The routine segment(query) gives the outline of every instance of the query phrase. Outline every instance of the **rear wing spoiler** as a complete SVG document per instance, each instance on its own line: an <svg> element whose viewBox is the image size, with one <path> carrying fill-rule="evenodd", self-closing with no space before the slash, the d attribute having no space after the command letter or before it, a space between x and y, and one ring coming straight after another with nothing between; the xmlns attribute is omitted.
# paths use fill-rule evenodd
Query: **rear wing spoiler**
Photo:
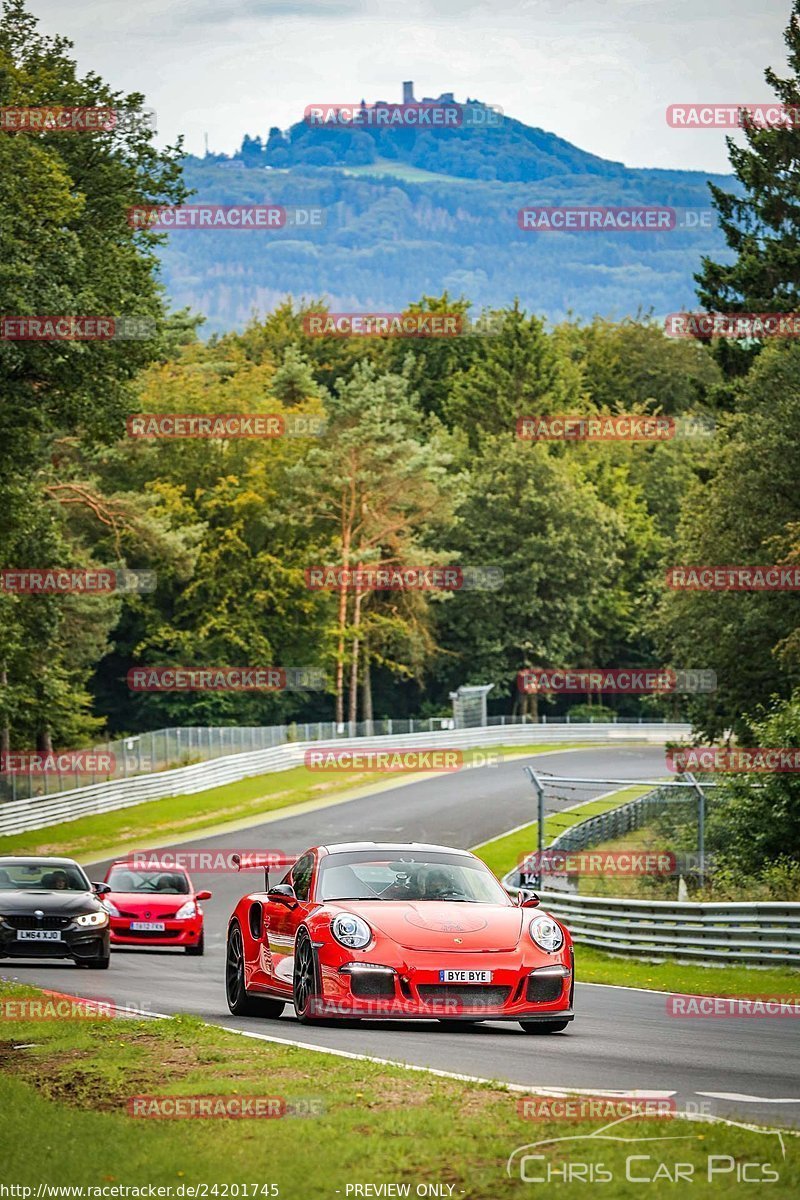
<svg viewBox="0 0 800 1200"><path fill-rule="evenodd" d="M265 890L270 891L270 870L277 870L293 865L297 860L297 855L287 855L279 851L243 851L231 853L231 861L238 872L252 870L263 869Z"/></svg>

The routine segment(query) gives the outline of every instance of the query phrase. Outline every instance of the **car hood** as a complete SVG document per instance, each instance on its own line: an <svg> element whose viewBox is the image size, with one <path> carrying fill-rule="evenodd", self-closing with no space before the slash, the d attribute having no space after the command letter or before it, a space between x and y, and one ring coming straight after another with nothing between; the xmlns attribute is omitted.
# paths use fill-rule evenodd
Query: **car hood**
<svg viewBox="0 0 800 1200"><path fill-rule="evenodd" d="M154 917L169 912L173 913L180 909L187 901L195 899L193 895L189 894L146 893L136 892L132 893L118 892L112 892L103 897L112 903L119 909L134 912L139 916L146 914Z"/></svg>
<svg viewBox="0 0 800 1200"><path fill-rule="evenodd" d="M0 915L27 915L39 910L48 915L74 915L91 911L101 910L102 906L94 893L87 892L26 890L22 891L0 891Z"/></svg>
<svg viewBox="0 0 800 1200"><path fill-rule="evenodd" d="M374 929L391 938L403 948L420 951L445 949L449 952L504 951L514 950L519 943L523 921L523 910L511 906L440 901L343 901L329 907L359 915Z"/></svg>

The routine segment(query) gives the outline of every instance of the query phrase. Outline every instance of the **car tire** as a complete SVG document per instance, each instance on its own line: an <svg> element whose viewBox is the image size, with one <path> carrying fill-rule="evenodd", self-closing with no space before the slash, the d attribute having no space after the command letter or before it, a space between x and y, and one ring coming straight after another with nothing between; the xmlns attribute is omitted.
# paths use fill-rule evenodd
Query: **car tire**
<svg viewBox="0 0 800 1200"><path fill-rule="evenodd" d="M225 979L227 1004L231 1013L237 1016L256 1016L275 1019L280 1017L285 1007L285 1002L262 996L256 996L247 992L244 983L244 951L241 930L236 921L229 928L226 946Z"/></svg>
<svg viewBox="0 0 800 1200"><path fill-rule="evenodd" d="M110 964L110 956L106 956L93 959L86 960L83 964L89 969L101 970L108 969Z"/></svg>
<svg viewBox="0 0 800 1200"><path fill-rule="evenodd" d="M298 1021L303 1024L320 1024L325 1023L314 1013L319 1002L321 990L319 974L319 966L316 954L307 931L301 929L296 937L295 946L293 978L293 1001Z"/></svg>
<svg viewBox="0 0 800 1200"><path fill-rule="evenodd" d="M190 956L202 956L204 953L204 933L201 933L199 940L195 945L187 945L185 948L185 953Z"/></svg>
<svg viewBox="0 0 800 1200"><path fill-rule="evenodd" d="M569 1021L522 1021L518 1023L526 1034L541 1035L559 1033L566 1029Z"/></svg>

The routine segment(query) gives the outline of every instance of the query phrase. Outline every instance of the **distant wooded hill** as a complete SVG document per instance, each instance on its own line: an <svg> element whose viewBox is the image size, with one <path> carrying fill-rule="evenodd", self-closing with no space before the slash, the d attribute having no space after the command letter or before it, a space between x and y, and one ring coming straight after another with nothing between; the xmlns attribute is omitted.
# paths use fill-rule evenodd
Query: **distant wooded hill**
<svg viewBox="0 0 800 1200"><path fill-rule="evenodd" d="M585 152L551 133L506 117L488 128L473 124L438 130L317 127L300 122L285 132L273 128L265 139L247 136L234 158L213 155L185 160L186 181L196 192L191 201L230 204L272 202L286 206L321 206L325 224L317 228L290 227L272 231L181 231L172 233L162 253L164 281L175 307L189 306L207 317L205 333L243 327L254 313L270 311L284 296L327 298L333 310L399 310L424 294L465 295L479 308L504 305L517 296L525 307L555 322L567 316L619 318L650 310L658 316L696 305L693 277L703 254L725 259L724 243L709 205L708 178L731 189L732 178L689 171L632 169ZM693 227L655 231L528 232L517 227L517 210L528 205L672 206Z"/></svg>

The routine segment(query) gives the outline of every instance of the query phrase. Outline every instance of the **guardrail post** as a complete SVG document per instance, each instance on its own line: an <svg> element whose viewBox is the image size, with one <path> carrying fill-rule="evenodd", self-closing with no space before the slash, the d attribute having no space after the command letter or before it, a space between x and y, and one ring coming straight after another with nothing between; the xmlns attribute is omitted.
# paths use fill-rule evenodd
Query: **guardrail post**
<svg viewBox="0 0 800 1200"><path fill-rule="evenodd" d="M544 788L537 774L532 767L524 768L537 792L538 810L538 826L537 830L538 849L537 870L535 874L536 886L541 887L544 841Z"/></svg>
<svg viewBox="0 0 800 1200"><path fill-rule="evenodd" d="M706 799L704 791L692 772L684 772L696 793L698 798L698 843L699 873L701 888L705 883L705 817Z"/></svg>

